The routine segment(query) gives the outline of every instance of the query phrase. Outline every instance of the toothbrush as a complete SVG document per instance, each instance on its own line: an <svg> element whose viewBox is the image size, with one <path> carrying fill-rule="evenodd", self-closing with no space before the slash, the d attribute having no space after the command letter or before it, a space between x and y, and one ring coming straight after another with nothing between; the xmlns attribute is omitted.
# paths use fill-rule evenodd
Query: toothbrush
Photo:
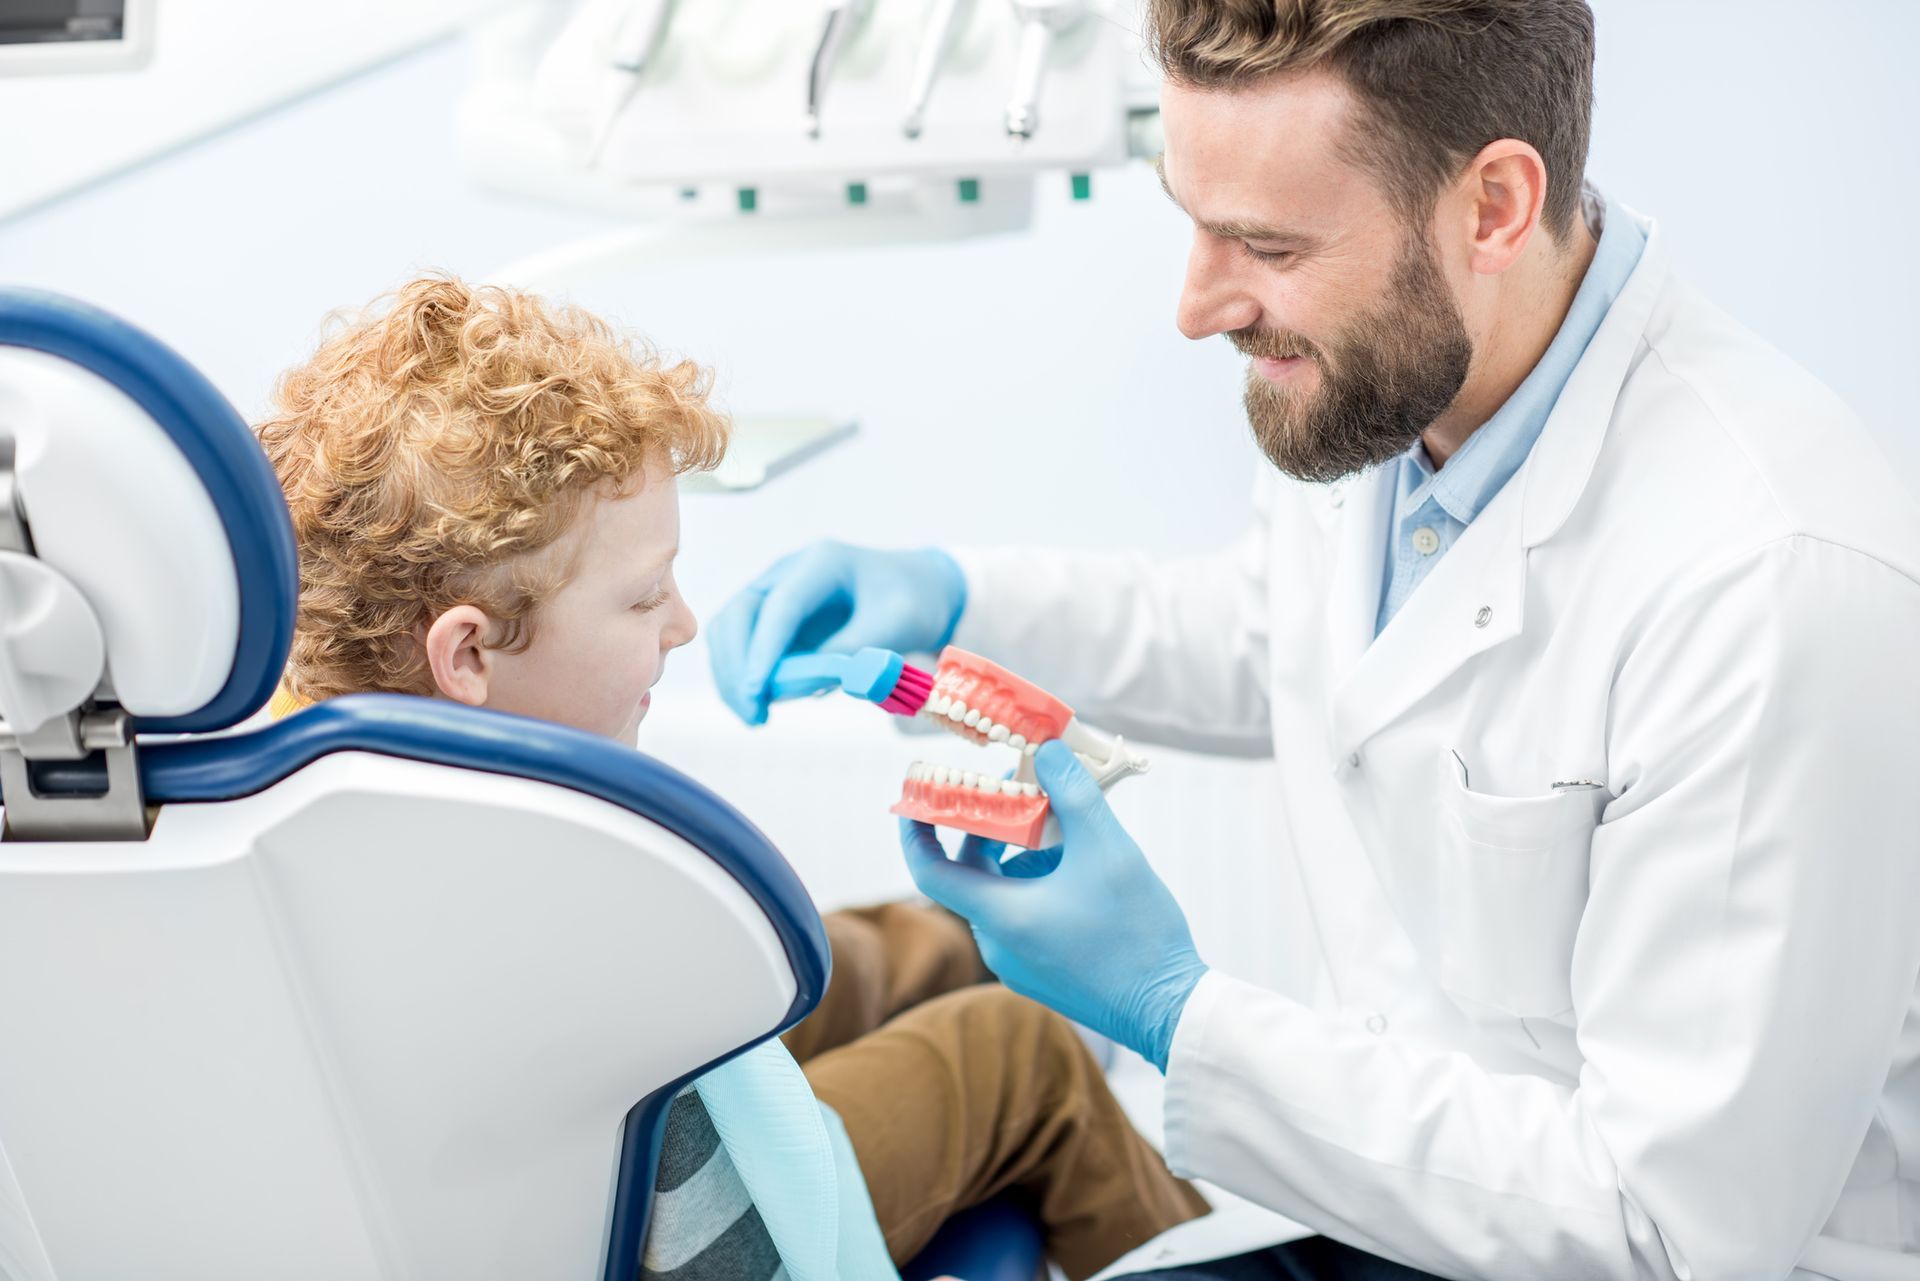
<svg viewBox="0 0 1920 1281"><path fill-rule="evenodd" d="M885 649L869 647L850 654L811 654L787 657L776 664L770 677L769 694L775 700L804 696L838 688L848 694L877 704L885 711L907 717L917 715L931 694L934 675L905 663L901 655Z"/></svg>

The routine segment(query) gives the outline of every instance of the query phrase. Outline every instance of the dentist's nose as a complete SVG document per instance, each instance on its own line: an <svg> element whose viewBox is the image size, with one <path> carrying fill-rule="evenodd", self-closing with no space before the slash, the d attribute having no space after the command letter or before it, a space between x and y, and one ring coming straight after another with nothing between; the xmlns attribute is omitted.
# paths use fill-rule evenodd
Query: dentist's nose
<svg viewBox="0 0 1920 1281"><path fill-rule="evenodd" d="M1185 337L1196 340L1253 326L1262 312L1258 301L1238 285L1232 257L1232 243L1196 230L1176 314L1176 325Z"/></svg>

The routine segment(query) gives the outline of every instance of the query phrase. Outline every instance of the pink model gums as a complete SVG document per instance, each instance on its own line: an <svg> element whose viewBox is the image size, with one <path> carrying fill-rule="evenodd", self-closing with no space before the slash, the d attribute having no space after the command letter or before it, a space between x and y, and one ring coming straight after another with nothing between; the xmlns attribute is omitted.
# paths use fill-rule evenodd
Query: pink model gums
<svg viewBox="0 0 1920 1281"><path fill-rule="evenodd" d="M1072 708L1040 687L977 655L949 645L940 656L928 700L929 712L948 719L952 731L979 744L1004 742L1030 757L1039 744L1062 736L1075 715Z"/></svg>
<svg viewBox="0 0 1920 1281"><path fill-rule="evenodd" d="M945 766L913 764L892 813L1025 848L1040 848L1048 827L1049 803L1034 777L1031 760L1040 743L1065 736L1074 721L1074 710L1039 687L972 653L949 646L940 656L931 692L921 714L979 745L1005 744L1019 753L1017 773L1011 779Z"/></svg>

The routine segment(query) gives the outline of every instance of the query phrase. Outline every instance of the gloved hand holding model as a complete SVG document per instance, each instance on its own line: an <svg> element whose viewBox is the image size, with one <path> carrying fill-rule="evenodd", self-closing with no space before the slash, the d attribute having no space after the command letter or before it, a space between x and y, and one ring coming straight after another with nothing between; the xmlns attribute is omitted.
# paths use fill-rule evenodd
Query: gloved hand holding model
<svg viewBox="0 0 1920 1281"><path fill-rule="evenodd" d="M771 696L768 686L775 663L791 654L849 652L872 646L902 652L939 650L951 636L965 605L965 580L952 558L939 550L879 551L823 541L781 559L734 597L715 618L709 630L709 652L717 690L730 707L749 724L764 724Z"/></svg>
<svg viewBox="0 0 1920 1281"><path fill-rule="evenodd" d="M1135 1050L1164 1071L1178 1015L1206 968L1196 954L1183 913L1106 804L1102 789L1148 765L1120 739L1088 726L1056 697L981 657L949 647L942 653L927 701L910 710L979 745L1004 745L1017 754L1013 775L915 762L895 807L910 868L923 893L970 921L987 965L1008 986ZM965 603L964 579L944 552L879 552L828 543L815 545L776 564L724 607L710 642L716 683L728 704L750 724L764 723L770 701L831 684L809 655L858 648L922 648L933 629L950 634ZM950 862L933 834L932 823L968 832L957 862ZM881 703L896 687L863 680L857 695ZM999 855L1009 843L1036 851L1002 870ZM790 679L797 657L810 678Z"/></svg>
<svg viewBox="0 0 1920 1281"><path fill-rule="evenodd" d="M948 860L929 825L906 818L901 827L903 847L916 884L931 898L971 922L984 962L1007 986L1132 1049L1164 1071L1175 1028L1189 995L1208 970L1195 950L1184 914L1111 810L1095 778L1063 741L1044 744L1032 759L1063 836L1056 867L1042 876L1026 878L996 874L992 849L970 836L958 862Z"/></svg>

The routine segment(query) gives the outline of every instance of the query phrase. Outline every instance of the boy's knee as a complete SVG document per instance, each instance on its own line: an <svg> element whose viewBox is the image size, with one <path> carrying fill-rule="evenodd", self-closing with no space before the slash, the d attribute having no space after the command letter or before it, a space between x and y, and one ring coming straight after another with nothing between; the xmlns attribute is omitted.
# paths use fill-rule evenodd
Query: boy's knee
<svg viewBox="0 0 1920 1281"><path fill-rule="evenodd" d="M855 914L843 912L830 912L822 916L822 925L828 941L832 964L832 982L844 978L855 981L871 972L884 972L884 943L873 925Z"/></svg>
<svg viewBox="0 0 1920 1281"><path fill-rule="evenodd" d="M984 982L994 978L982 959L970 924L963 918L943 908L925 908L933 923L931 927L937 932L946 966L956 986Z"/></svg>
<svg viewBox="0 0 1920 1281"><path fill-rule="evenodd" d="M995 1037L1005 1044L1032 1044L1050 1056L1078 1056L1084 1048L1072 1024L1056 1012L999 984L986 984L957 993L951 998L964 1003L968 1021L974 1025L973 1031L983 1037Z"/></svg>
<svg viewBox="0 0 1920 1281"><path fill-rule="evenodd" d="M910 1003L991 978L982 961L970 927L965 920L940 907L911 902L891 902L831 914L866 923L885 944L890 964Z"/></svg>

